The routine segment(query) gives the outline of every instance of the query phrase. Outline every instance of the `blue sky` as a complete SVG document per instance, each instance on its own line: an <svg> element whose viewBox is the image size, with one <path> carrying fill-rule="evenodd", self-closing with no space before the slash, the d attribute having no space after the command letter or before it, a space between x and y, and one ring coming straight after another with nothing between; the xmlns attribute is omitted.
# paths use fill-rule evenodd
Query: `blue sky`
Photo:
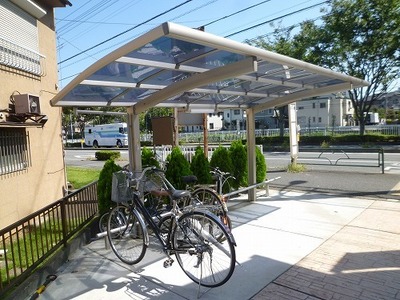
<svg viewBox="0 0 400 300"><path fill-rule="evenodd" d="M78 74L102 57L162 23L168 21L195 28L213 22L205 27L205 31L221 36L227 36L231 39L242 42L247 39L252 39L272 32L273 28L268 21L292 13L292 15L278 19L272 23L284 27L297 24L308 19L314 19L322 16L320 9L327 4L319 5L324 0L190 0L88 0L84 1L70 0L72 7L60 8L56 9L56 27L58 46L58 61L63 63L59 64L59 77L62 88ZM124 34L85 53L79 54L83 51L134 27L138 27ZM245 11L229 17L227 17L241 10ZM256 25L266 22L268 23L260 26ZM245 9L252 6L256 7L245 10ZM299 9L304 11L296 13ZM247 29L254 26L255 28L248 30ZM147 24L139 25L147 21ZM235 34L243 30L241 34ZM71 59L75 54L79 55ZM164 14L167 10L172 10ZM306 9L312 6L316 7Z"/></svg>

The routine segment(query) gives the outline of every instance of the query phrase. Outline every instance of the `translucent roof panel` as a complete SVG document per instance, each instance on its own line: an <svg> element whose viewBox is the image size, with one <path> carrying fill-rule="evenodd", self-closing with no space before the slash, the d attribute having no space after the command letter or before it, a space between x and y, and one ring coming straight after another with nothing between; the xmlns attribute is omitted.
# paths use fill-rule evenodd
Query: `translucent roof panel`
<svg viewBox="0 0 400 300"><path fill-rule="evenodd" d="M255 112L269 108L288 104L301 99L337 92L368 85L366 81L345 75L295 59L197 30L172 23L164 23L105 56L77 76L51 100L51 105L81 107L96 106L134 106L137 114L153 106L166 107L176 107L188 110L192 108L216 109L229 108L253 108Z"/></svg>

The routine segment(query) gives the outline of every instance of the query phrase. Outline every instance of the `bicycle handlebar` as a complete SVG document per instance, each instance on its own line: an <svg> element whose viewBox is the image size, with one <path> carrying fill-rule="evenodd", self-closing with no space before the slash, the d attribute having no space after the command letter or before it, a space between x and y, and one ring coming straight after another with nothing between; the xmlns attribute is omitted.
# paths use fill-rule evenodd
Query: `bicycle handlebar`
<svg viewBox="0 0 400 300"><path fill-rule="evenodd" d="M154 166L150 166L145 168L141 171L141 175L139 177L135 177L134 174L136 173L126 170L121 170L126 173L127 177L129 180L131 185L135 187L138 191L140 182L142 181L145 175L149 172L160 172L164 173L164 171Z"/></svg>
<svg viewBox="0 0 400 300"><path fill-rule="evenodd" d="M219 177L220 179L221 177L225 177L236 178L233 176L231 176L229 172L225 172L221 171L217 166L216 168L213 169L215 170L211 170L210 173Z"/></svg>

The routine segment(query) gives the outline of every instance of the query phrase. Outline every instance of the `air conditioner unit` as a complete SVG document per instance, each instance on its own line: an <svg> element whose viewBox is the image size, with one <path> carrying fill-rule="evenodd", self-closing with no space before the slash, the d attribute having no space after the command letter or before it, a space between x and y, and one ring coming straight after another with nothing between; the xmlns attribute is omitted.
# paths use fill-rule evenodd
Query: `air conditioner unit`
<svg viewBox="0 0 400 300"><path fill-rule="evenodd" d="M29 94L21 94L19 95L14 95L15 107L15 113L18 114L41 114L40 107L39 97Z"/></svg>

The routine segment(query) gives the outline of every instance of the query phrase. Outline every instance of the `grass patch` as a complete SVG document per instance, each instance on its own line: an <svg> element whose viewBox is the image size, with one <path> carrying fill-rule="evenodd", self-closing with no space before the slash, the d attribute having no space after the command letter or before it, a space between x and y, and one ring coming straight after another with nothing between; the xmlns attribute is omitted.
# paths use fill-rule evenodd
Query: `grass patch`
<svg viewBox="0 0 400 300"><path fill-rule="evenodd" d="M287 172L294 173L300 173L306 171L306 166L301 164L292 163L290 164L289 164L287 168Z"/></svg>
<svg viewBox="0 0 400 300"><path fill-rule="evenodd" d="M84 168L67 166L67 180L72 184L74 189L78 189L83 187L99 179L99 174L100 176L101 169Z"/></svg>

